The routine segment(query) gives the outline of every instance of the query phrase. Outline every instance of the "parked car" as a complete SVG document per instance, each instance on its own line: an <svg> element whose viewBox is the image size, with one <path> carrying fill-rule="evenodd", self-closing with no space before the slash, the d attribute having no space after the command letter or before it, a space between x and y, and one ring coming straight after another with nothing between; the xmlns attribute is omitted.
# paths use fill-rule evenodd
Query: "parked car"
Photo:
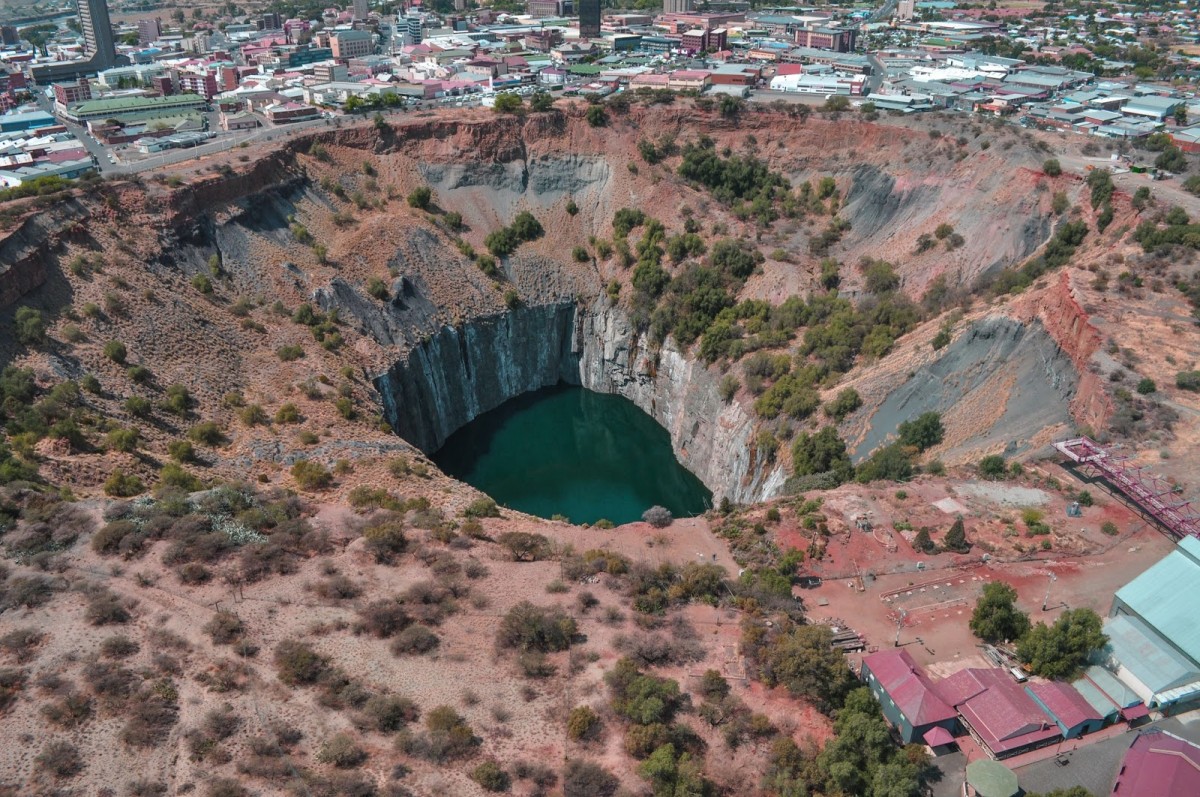
<svg viewBox="0 0 1200 797"><path fill-rule="evenodd" d="M811 576L802 576L797 579L796 584L803 589L810 589L818 587L823 583L821 577Z"/></svg>

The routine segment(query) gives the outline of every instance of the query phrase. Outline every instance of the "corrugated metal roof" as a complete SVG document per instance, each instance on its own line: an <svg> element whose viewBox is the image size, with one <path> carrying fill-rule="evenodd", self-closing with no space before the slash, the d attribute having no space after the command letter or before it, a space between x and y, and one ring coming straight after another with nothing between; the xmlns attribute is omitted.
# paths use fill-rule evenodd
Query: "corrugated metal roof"
<svg viewBox="0 0 1200 797"><path fill-rule="evenodd" d="M1200 613L1200 540L1186 536L1179 543L1174 551L1118 591L1115 596L1146 622L1149 626L1167 639L1196 663L1200 663L1200 623L1195 622Z"/></svg>
<svg viewBox="0 0 1200 797"><path fill-rule="evenodd" d="M1032 694L1053 717L1065 731L1081 725L1090 720L1100 720L1105 715L1092 707L1084 697L1070 685L1062 682L1029 683L1025 690Z"/></svg>
<svg viewBox="0 0 1200 797"><path fill-rule="evenodd" d="M1135 617L1127 615L1119 615L1105 622L1104 631L1110 639L1105 652L1115 659L1153 693L1157 694L1200 679L1200 670L1176 651L1165 644L1144 624Z"/></svg>
<svg viewBox="0 0 1200 797"><path fill-rule="evenodd" d="M1119 707L1091 682L1085 679L1080 679L1072 683L1073 687L1101 717L1107 720L1114 719L1119 712Z"/></svg>
<svg viewBox="0 0 1200 797"><path fill-rule="evenodd" d="M1200 794L1200 748L1174 735L1156 730L1148 730L1138 734L1124 758L1112 793L1140 797L1175 797Z"/></svg>

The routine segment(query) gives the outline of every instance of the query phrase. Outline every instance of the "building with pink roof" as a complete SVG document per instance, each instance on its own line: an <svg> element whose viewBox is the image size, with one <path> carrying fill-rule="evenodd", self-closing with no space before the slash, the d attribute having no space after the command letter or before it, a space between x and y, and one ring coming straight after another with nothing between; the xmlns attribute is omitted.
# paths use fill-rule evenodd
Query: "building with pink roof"
<svg viewBox="0 0 1200 797"><path fill-rule="evenodd" d="M902 649L885 649L864 657L862 668L862 677L880 704L885 716L896 728L904 744L926 742L932 746L941 746L951 743L959 725L957 712L939 696L932 683L908 653Z"/></svg>
<svg viewBox="0 0 1200 797"><path fill-rule="evenodd" d="M1040 682L1026 685L1025 689L1042 710L1050 716L1066 739L1072 739L1103 728L1104 718L1072 685L1062 682Z"/></svg>
<svg viewBox="0 0 1200 797"><path fill-rule="evenodd" d="M936 689L945 702L955 707L971 735L995 758L1003 758L1050 744L1062 738L1059 728L1020 684L1016 683L1006 670L969 668L955 673L937 684Z"/></svg>
<svg viewBox="0 0 1200 797"><path fill-rule="evenodd" d="M1139 733L1125 754L1112 790L1112 795L1123 797L1182 797L1186 795L1200 795L1200 747L1169 733L1153 729L1148 729Z"/></svg>

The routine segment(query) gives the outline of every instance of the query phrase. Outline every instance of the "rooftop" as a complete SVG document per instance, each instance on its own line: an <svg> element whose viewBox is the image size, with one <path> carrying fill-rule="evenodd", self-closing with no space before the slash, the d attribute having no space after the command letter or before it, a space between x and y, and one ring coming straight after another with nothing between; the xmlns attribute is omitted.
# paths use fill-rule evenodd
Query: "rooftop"
<svg viewBox="0 0 1200 797"><path fill-rule="evenodd" d="M945 702L955 705L959 712L991 750L997 755L1058 736L1059 730L1020 685L1003 669L980 669L970 668L958 672L938 683L936 688Z"/></svg>
<svg viewBox="0 0 1200 797"><path fill-rule="evenodd" d="M1103 716L1071 685L1061 682L1046 682L1027 685L1026 689L1045 707L1064 730L1076 727L1088 721L1102 720Z"/></svg>
<svg viewBox="0 0 1200 797"><path fill-rule="evenodd" d="M1132 795L1139 797L1172 797L1200 794L1200 748L1183 739L1162 731L1148 730L1139 734L1126 753L1113 788L1113 794Z"/></svg>
<svg viewBox="0 0 1200 797"><path fill-rule="evenodd" d="M1194 661L1200 663L1200 624L1194 620L1200 613L1200 540L1186 536L1179 542L1174 551L1118 591L1115 597Z"/></svg>
<svg viewBox="0 0 1200 797"><path fill-rule="evenodd" d="M864 664L895 703L897 708L914 727L922 726L956 718L956 712L939 697L932 684L919 668L907 651L891 649L878 651L864 659Z"/></svg>

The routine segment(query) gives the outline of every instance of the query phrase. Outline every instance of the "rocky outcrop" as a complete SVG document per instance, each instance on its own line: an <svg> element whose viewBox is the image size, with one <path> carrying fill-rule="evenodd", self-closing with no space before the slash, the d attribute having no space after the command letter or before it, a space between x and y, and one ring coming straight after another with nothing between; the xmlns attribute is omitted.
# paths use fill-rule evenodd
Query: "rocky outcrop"
<svg viewBox="0 0 1200 797"><path fill-rule="evenodd" d="M0 240L0 308L10 304L44 283L47 277L47 266L62 236L71 234L71 228L88 214L87 209L79 199L73 198L61 201L49 209L33 213L9 234Z"/></svg>
<svg viewBox="0 0 1200 797"><path fill-rule="evenodd" d="M459 427L517 395L561 382L628 398L669 432L677 459L712 490L717 501L724 496L739 502L757 501L778 491L785 477L781 468L755 457L753 418L738 403L725 404L718 393L718 376L669 345L653 352L640 349L635 331L621 309L601 298L588 307L565 303L535 307L521 307L503 315L478 318L458 327L443 327L376 380L386 417L400 435L426 452L434 451Z"/></svg>

